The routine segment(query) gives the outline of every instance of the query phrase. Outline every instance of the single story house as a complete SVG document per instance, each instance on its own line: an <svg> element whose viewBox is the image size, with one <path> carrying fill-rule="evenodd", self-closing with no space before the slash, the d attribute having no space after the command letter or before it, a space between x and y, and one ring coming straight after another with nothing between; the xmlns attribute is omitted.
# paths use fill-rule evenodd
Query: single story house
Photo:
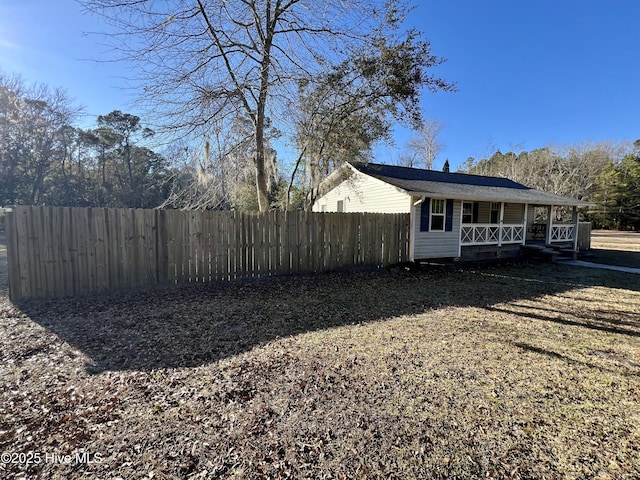
<svg viewBox="0 0 640 480"><path fill-rule="evenodd" d="M518 256L525 245L556 246L577 252L578 208L590 206L587 202L534 189L505 178L445 172L371 163L363 164L345 164L322 181L318 197L313 206L313 211L348 212L410 213L410 251L412 261L441 258L473 259ZM560 211L569 221L558 221Z"/></svg>

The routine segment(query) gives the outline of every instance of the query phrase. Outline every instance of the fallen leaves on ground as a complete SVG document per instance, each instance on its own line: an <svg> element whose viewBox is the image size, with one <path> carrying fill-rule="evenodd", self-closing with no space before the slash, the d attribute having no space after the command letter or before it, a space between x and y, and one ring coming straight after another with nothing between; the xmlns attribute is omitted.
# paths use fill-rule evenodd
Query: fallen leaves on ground
<svg viewBox="0 0 640 480"><path fill-rule="evenodd" d="M47 301L15 307L4 296L0 304L0 399L2 403L0 452L39 455L40 461L3 463L2 478L337 478L640 478L640 279L630 274L552 265L522 265L473 269L406 271L348 272L186 287L161 291Z"/></svg>

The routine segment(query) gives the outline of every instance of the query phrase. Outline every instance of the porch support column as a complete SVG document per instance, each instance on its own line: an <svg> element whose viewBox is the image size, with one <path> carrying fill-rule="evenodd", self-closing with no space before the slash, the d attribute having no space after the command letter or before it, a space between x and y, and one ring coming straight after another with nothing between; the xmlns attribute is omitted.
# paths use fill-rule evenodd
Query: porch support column
<svg viewBox="0 0 640 480"><path fill-rule="evenodd" d="M458 248L458 258L462 257L461 256L462 248L462 222L464 210L464 200L460 200L460 222L459 227Z"/></svg>
<svg viewBox="0 0 640 480"><path fill-rule="evenodd" d="M579 220L577 208L577 206L573 206L572 216L572 220L574 228L573 249L574 253L578 253L578 228L579 224L578 220Z"/></svg>
<svg viewBox="0 0 640 480"><path fill-rule="evenodd" d="M522 239L522 245L526 245L527 230L528 204L524 204L523 228Z"/></svg>
<svg viewBox="0 0 640 480"><path fill-rule="evenodd" d="M550 245L551 243L551 232L553 224L553 220L552 215L553 211L553 207L554 206L550 205L547 208L547 216L546 233L546 237L545 241L546 245Z"/></svg>
<svg viewBox="0 0 640 480"><path fill-rule="evenodd" d="M503 235L504 210L504 202L500 202L499 223L499 233L498 244L499 248L502 245Z"/></svg>
<svg viewBox="0 0 640 480"><path fill-rule="evenodd" d="M415 229L417 228L416 221L416 216L419 222L420 214L419 207L422 201L425 201L423 196L421 200L419 196L417 201L413 199L417 197L410 197L409 200L410 222L409 245L409 261L414 263L415 259L414 251L415 247L415 239L416 233Z"/></svg>

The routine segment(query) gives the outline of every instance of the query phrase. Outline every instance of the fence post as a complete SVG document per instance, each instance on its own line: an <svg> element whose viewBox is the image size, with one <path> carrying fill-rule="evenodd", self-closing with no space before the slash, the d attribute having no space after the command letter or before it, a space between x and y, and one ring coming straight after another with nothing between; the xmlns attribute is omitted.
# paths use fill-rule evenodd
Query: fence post
<svg viewBox="0 0 640 480"><path fill-rule="evenodd" d="M17 237L17 220L15 210L6 211L5 227L7 246L8 278L9 286L9 292L10 300L14 302L20 301L22 293L20 282L20 268L18 251L19 245Z"/></svg>

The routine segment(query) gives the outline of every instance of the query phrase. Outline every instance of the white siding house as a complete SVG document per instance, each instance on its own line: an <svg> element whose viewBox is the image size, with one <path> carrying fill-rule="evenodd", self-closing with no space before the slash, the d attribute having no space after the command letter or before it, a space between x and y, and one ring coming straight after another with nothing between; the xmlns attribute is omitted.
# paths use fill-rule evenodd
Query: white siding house
<svg viewBox="0 0 640 480"><path fill-rule="evenodd" d="M320 188L320 195L314 203L313 212L349 212L410 213L410 226L411 260L446 258L475 258L480 252L485 256L498 256L519 254L519 246L536 241L546 245L561 244L577 250L577 208L591 205L586 202L533 189L507 179L456 173L441 172L378 164L346 164L326 178ZM554 208L573 209L571 223L554 223ZM538 206L547 212L544 222L537 222L534 212Z"/></svg>
<svg viewBox="0 0 640 480"><path fill-rule="evenodd" d="M404 191L376 178L356 172L348 179L340 183L317 200L313 206L313 211L342 212L402 213L408 213L411 208L411 197Z"/></svg>
<svg viewBox="0 0 640 480"><path fill-rule="evenodd" d="M445 215L443 228L436 230L432 228L425 229L425 222L421 221L421 211L424 204L420 198L420 203L413 207L411 216L412 240L412 251L414 259L445 258L451 258L460 256L459 247L459 236L461 217L461 202L457 200L450 201L451 214L451 228L447 229L446 221L447 205L447 199L430 199L429 207L433 206L436 201L444 202ZM429 227L433 227L432 222L434 218L433 213L430 214Z"/></svg>

